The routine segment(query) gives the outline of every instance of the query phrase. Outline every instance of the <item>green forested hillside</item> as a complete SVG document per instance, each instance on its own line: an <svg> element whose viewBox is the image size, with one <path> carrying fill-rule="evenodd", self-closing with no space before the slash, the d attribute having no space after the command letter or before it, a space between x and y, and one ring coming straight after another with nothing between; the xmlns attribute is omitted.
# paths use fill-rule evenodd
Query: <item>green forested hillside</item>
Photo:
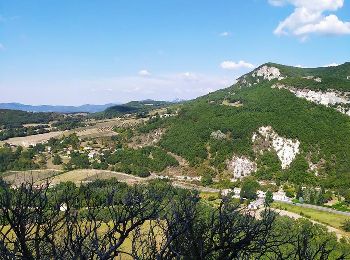
<svg viewBox="0 0 350 260"><path fill-rule="evenodd" d="M14 110L0 109L0 128L1 126L8 127L15 127L23 125L21 124L34 123L38 123L45 124L57 118L59 114L51 113L37 113Z"/></svg>
<svg viewBox="0 0 350 260"><path fill-rule="evenodd" d="M112 106L106 109L105 111L94 114L93 117L98 118L110 118L123 115L124 114L139 113L140 115L145 114L151 110L152 109L154 109L164 107L169 105L173 103L165 101L143 100L145 101L132 101L125 104Z"/></svg>
<svg viewBox="0 0 350 260"><path fill-rule="evenodd" d="M234 154L245 155L254 160L258 155L253 152L251 137L260 126L271 126L281 136L299 140L301 144L301 151L289 168L283 171L272 173L273 177L300 183L311 183L321 180L327 186L350 186L350 117L340 113L334 109L312 103L306 100L298 98L287 90L274 89L270 87L278 80L264 81L250 87L244 87L237 84L231 87L205 96L184 105L178 117L173 119L161 143L163 147L186 158L193 165L200 165L204 160L209 160L212 165L221 170L226 167L225 160L229 158ZM331 75L344 79L346 74L341 73L349 71L350 63L339 67L341 74L335 68L304 69L279 66L285 70L289 70L288 75L306 75L310 72L317 74L321 77L325 75ZM322 161L323 165L317 178L314 173L308 171L308 165L306 161L309 154L313 163ZM212 132L219 130L226 134L227 138L223 140L216 140L210 137ZM225 100L230 103L239 102L239 106L222 105ZM322 89L326 82L319 84ZM346 89L350 90L349 85L345 85ZM288 80L296 79L289 76Z"/></svg>
<svg viewBox="0 0 350 260"><path fill-rule="evenodd" d="M315 76L329 78L346 79L347 76L350 76L350 62L347 62L343 64L338 66L327 67L311 68L303 68L281 65L282 64L268 63L266 65L277 67L281 72L284 75L288 77L298 77Z"/></svg>

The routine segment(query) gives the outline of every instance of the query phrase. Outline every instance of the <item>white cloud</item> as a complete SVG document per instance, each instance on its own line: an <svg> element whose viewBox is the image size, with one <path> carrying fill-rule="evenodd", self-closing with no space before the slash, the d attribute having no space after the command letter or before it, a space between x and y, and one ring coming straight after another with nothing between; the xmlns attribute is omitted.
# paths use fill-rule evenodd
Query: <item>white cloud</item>
<svg viewBox="0 0 350 260"><path fill-rule="evenodd" d="M221 37L227 37L231 35L231 33L226 31L219 34Z"/></svg>
<svg viewBox="0 0 350 260"><path fill-rule="evenodd" d="M252 69L256 67L253 64L246 62L242 60L238 62L230 61L225 61L220 64L221 68L224 69L231 70L244 69L242 68L248 69Z"/></svg>
<svg viewBox="0 0 350 260"><path fill-rule="evenodd" d="M293 5L295 8L292 14L290 14L287 18L280 22L274 32L277 35L293 35L299 37L304 40L311 34L330 35L339 35L350 34L350 22L341 21L335 14L326 15L323 13L336 11L344 6L344 0L269 0L270 5L281 6L288 4Z"/></svg>
<svg viewBox="0 0 350 260"><path fill-rule="evenodd" d="M306 68L302 65L298 64L299 65L295 65L295 67L300 68Z"/></svg>
<svg viewBox="0 0 350 260"><path fill-rule="evenodd" d="M297 29L295 32L296 35L306 35L311 33L324 34L330 34L339 35L350 34L350 22L346 22L340 21L336 15L331 15L324 17L322 20L317 23L313 24L307 24Z"/></svg>
<svg viewBox="0 0 350 260"><path fill-rule="evenodd" d="M325 67L333 67L341 65L337 63L332 63L330 64L322 66Z"/></svg>
<svg viewBox="0 0 350 260"><path fill-rule="evenodd" d="M189 80L197 80L198 78L196 74L191 72L183 72L185 73L181 73L179 76L180 79Z"/></svg>
<svg viewBox="0 0 350 260"><path fill-rule="evenodd" d="M151 75L151 73L147 70L143 69L145 70L141 70L137 73L141 76L146 77Z"/></svg>

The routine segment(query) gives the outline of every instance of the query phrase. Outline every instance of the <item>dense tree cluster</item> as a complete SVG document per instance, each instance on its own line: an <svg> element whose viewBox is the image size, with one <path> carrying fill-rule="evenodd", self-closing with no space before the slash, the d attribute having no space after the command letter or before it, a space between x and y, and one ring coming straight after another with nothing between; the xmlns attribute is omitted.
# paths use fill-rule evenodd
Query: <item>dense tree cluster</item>
<svg viewBox="0 0 350 260"><path fill-rule="evenodd" d="M178 161L173 157L161 149L157 147L145 147L137 150L126 148L122 149L118 149L113 153L106 157L106 162L113 166L114 170L143 177L147 177L152 172L159 172L163 171L166 167L171 166L178 166Z"/></svg>
<svg viewBox="0 0 350 260"><path fill-rule="evenodd" d="M19 147L14 151L9 147L2 147L4 148L0 148L0 172L3 172L9 170L25 170L38 169L39 165L33 160L36 154L35 149L31 148L32 149L23 150L23 148Z"/></svg>
<svg viewBox="0 0 350 260"><path fill-rule="evenodd" d="M346 79L347 75L349 75L350 69L350 62L347 62L339 66L330 67L308 68L300 68L296 67L288 66L272 63L270 63L266 64L278 68L282 74L283 75L287 77L285 78L300 78L310 76L325 78L344 79Z"/></svg>
<svg viewBox="0 0 350 260"><path fill-rule="evenodd" d="M257 197L257 192L260 186L258 182L252 178L245 178L242 183L241 188L240 195L241 199L255 200Z"/></svg>
<svg viewBox="0 0 350 260"><path fill-rule="evenodd" d="M75 134L71 134L69 135L64 137L60 139L54 138L50 138L47 143L46 145L50 147L51 147L52 152L56 152L62 150L62 149L71 147L73 149L78 149L80 145L80 141L78 136Z"/></svg>
<svg viewBox="0 0 350 260"><path fill-rule="evenodd" d="M37 125L39 126L34 126L15 128L11 128L0 131L0 141L6 140L10 138L16 137L20 137L32 135L41 134L49 132L48 127L48 125Z"/></svg>
<svg viewBox="0 0 350 260"><path fill-rule="evenodd" d="M129 257L136 259L297 259L350 259L350 245L344 240L338 242L336 236L327 232L323 226L313 224L307 220L295 220L285 217L279 217L267 208L258 216L248 212L229 197L223 198L220 204L214 207L200 199L197 192L174 188L166 182L158 181L145 185L129 187L114 180L93 182L78 188L73 183L65 183L49 189L47 185L36 188L30 184L24 184L16 189L12 189L4 182L0 182L0 258L5 259L110 259Z"/></svg>
<svg viewBox="0 0 350 260"><path fill-rule="evenodd" d="M63 163L61 162L63 162L61 157L59 156L61 155L55 154L53 157L52 161L54 165L59 165Z"/></svg>
<svg viewBox="0 0 350 260"><path fill-rule="evenodd" d="M329 190L327 193L324 189L325 188L320 188L306 187L302 188L298 185L296 193L296 198L300 201L310 204L318 205L322 205L332 199L332 194Z"/></svg>
<svg viewBox="0 0 350 260"><path fill-rule="evenodd" d="M86 125L83 121L84 117L82 116L76 116L72 117L66 117L56 122L52 123L52 127L56 130L62 131L74 129L79 127L83 127Z"/></svg>
<svg viewBox="0 0 350 260"><path fill-rule="evenodd" d="M63 149L69 149L69 156L70 160L63 165L65 170L82 169L87 169L91 168L98 169L108 169L138 176L143 177L149 176L151 172L160 172L169 167L178 165L178 161L172 156L168 154L161 148L151 146L138 149L133 149L122 146L132 137L132 132L128 129L115 129L119 134L111 141L116 144L115 150L110 151L106 150L96 153L97 154L89 159L88 150L80 150L81 141L75 133L60 139L51 138L46 145L50 147L53 154L53 163L57 165L62 164L62 159L57 153Z"/></svg>
<svg viewBox="0 0 350 260"><path fill-rule="evenodd" d="M8 139L14 137L20 137L39 134L46 133L50 131L54 131L61 130L61 131L73 129L79 127L85 126L85 123L83 123L85 116L72 114L73 115L67 115L56 113L32 112L28 112L16 110L12 110L0 109L0 141ZM39 124L32 126L23 126L26 124ZM48 124L52 122L52 129L48 129L51 127Z"/></svg>
<svg viewBox="0 0 350 260"><path fill-rule="evenodd" d="M150 120L143 124L137 127L137 131L141 133L148 133L154 130L164 127L169 120L170 119L165 118L165 119L160 118L159 115L150 119Z"/></svg>
<svg viewBox="0 0 350 260"><path fill-rule="evenodd" d="M62 115L55 113L41 113L43 112L38 113L15 110L0 109L0 127L2 126L6 128L16 128L20 127L24 124L29 124L33 123L42 124L48 124L49 122L61 117L62 117Z"/></svg>
<svg viewBox="0 0 350 260"><path fill-rule="evenodd" d="M318 82L313 79L299 78L288 78L284 79L279 83L283 84L297 88L304 89L309 89L327 91L328 89L332 89L344 91L348 91L350 88L350 82L345 77L342 79L331 77L323 77L321 78L322 82Z"/></svg>
<svg viewBox="0 0 350 260"><path fill-rule="evenodd" d="M90 168L90 161L88 155L85 153L80 153L75 151L70 154L70 160L65 166L66 170L79 169L86 169Z"/></svg>
<svg viewBox="0 0 350 260"><path fill-rule="evenodd" d="M161 101L147 100L143 100L145 101L132 101L125 104L112 106L106 109L105 111L91 115L94 118L101 119L105 118L109 118L121 116L126 114L130 114L134 113L137 117L141 118L146 116L151 110L168 106L172 104L171 102Z"/></svg>

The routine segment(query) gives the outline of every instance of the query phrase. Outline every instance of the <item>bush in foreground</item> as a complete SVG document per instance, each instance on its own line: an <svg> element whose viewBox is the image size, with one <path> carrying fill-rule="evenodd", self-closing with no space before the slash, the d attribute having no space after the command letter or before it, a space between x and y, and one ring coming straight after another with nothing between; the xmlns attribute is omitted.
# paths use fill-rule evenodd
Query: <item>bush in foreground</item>
<svg viewBox="0 0 350 260"><path fill-rule="evenodd" d="M73 183L64 183L50 189L47 185L38 186L28 183L14 189L4 182L0 182L0 259L114 259L118 256L123 257L127 255L135 259L314 259L347 259L350 255L349 245L345 242L339 243L335 235L328 233L324 227L313 224L306 220L295 221L285 217L278 217L268 209L264 210L260 216L256 216L242 207L229 197L223 198L219 206L213 207L200 200L197 192L174 188L168 182L156 180L148 185L127 186L114 180L104 181L100 180L77 188Z"/></svg>

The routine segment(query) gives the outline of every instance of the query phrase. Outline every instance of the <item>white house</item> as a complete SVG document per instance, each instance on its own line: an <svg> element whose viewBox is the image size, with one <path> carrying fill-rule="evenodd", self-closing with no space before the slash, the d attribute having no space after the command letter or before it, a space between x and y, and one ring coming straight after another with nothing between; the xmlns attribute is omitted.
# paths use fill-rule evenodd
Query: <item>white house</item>
<svg viewBox="0 0 350 260"><path fill-rule="evenodd" d="M91 159L96 158L94 157L98 155L98 152L95 151L91 151L91 153L90 151L88 155L89 159Z"/></svg>
<svg viewBox="0 0 350 260"><path fill-rule="evenodd" d="M281 190L280 190L277 192L273 193L273 200L279 201L290 202L291 200L290 198L286 196L285 192Z"/></svg>
<svg viewBox="0 0 350 260"><path fill-rule="evenodd" d="M226 196L233 191L231 190L233 189L224 189L221 191L221 195L224 196Z"/></svg>
<svg viewBox="0 0 350 260"><path fill-rule="evenodd" d="M67 207L68 208L66 204L64 203L60 205L60 211L65 212L63 211L67 211Z"/></svg>
<svg viewBox="0 0 350 260"><path fill-rule="evenodd" d="M236 195L239 195L241 191L241 188L234 188L233 190Z"/></svg>
<svg viewBox="0 0 350 260"><path fill-rule="evenodd" d="M256 210L263 206L264 204L264 199L258 199L254 201L253 201L248 205L248 209L255 210Z"/></svg>
<svg viewBox="0 0 350 260"><path fill-rule="evenodd" d="M266 196L266 193L264 191L258 190L257 193L258 198L263 198L263 200Z"/></svg>

